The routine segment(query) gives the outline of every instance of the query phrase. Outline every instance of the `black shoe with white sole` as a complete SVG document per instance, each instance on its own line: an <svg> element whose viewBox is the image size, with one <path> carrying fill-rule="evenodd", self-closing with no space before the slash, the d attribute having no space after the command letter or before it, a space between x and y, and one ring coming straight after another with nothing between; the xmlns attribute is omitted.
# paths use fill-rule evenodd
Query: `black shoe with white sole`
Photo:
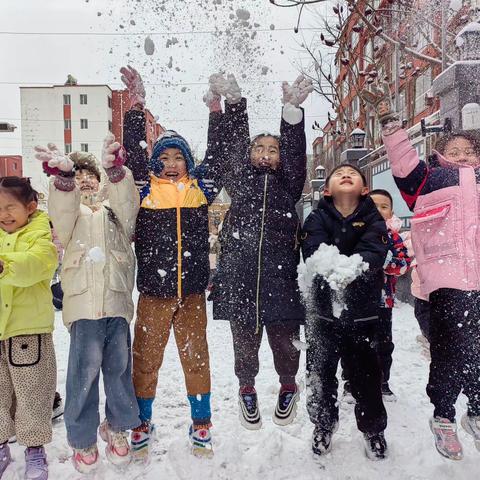
<svg viewBox="0 0 480 480"><path fill-rule="evenodd" d="M241 424L248 430L257 430L261 428L262 424L260 413L258 406L257 396L256 392L250 393L243 393L239 392L239 416Z"/></svg>
<svg viewBox="0 0 480 480"><path fill-rule="evenodd" d="M388 455L387 443L384 436L384 432L380 432L376 434L364 434L365 447L365 451L368 458L375 461L386 459Z"/></svg>
<svg viewBox="0 0 480 480"><path fill-rule="evenodd" d="M312 449L314 454L319 455L324 455L330 452L332 447L332 440L333 434L337 431L338 427L338 422L336 422L332 428L326 428L320 425L316 425L313 433L312 440Z"/></svg>
<svg viewBox="0 0 480 480"><path fill-rule="evenodd" d="M283 426L287 425L293 422L296 416L297 412L297 403L299 399L299 392L297 386L294 391L280 391L274 413L273 418L273 422L278 425Z"/></svg>

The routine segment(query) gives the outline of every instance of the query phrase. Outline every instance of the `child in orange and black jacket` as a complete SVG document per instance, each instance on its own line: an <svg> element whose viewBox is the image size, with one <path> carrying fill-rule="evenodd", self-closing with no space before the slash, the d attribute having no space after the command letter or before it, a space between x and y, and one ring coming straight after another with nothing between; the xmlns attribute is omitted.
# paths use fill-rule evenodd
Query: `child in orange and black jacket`
<svg viewBox="0 0 480 480"><path fill-rule="evenodd" d="M187 141L174 131L166 131L155 143L151 157L147 162L147 152L139 146L145 139L145 92L139 74L131 67L122 69L123 79L129 89L133 109L126 113L124 124L124 142L127 152L127 166L132 170L137 184L141 186L141 205L137 220L135 234L135 249L138 263L137 286L140 293L133 347L133 377L142 426L132 432L132 451L136 459L147 458L153 429L152 421L152 405L155 397L159 372L172 325L185 377L188 399L190 403L192 423L189 434L194 454L211 454L210 368L206 331L207 319L205 297L209 276L209 251L208 206L215 197L211 182L195 178L201 174L202 167L195 168L193 156ZM206 156L214 156L216 145L209 145Z"/></svg>

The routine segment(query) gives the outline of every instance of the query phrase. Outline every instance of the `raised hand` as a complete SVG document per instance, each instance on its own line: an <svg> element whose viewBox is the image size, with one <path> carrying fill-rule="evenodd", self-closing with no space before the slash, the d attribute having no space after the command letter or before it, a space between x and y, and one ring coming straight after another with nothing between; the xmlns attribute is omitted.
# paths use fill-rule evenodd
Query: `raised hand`
<svg viewBox="0 0 480 480"><path fill-rule="evenodd" d="M121 166L125 163L126 159L126 151L120 143L115 141L115 136L111 133L109 133L104 140L102 151L101 158L102 165L104 169L109 169L115 166Z"/></svg>
<svg viewBox="0 0 480 480"><path fill-rule="evenodd" d="M219 74L212 74L209 79L209 89L202 98L204 102L211 112L220 111L221 113L221 93L224 89L224 84L226 80L222 74L218 73Z"/></svg>
<svg viewBox="0 0 480 480"><path fill-rule="evenodd" d="M47 147L41 146L35 146L35 158L42 162L44 171L49 175L57 175L62 172L67 173L71 172L74 166L73 161L67 156L63 155L53 143L48 143Z"/></svg>
<svg viewBox="0 0 480 480"><path fill-rule="evenodd" d="M121 79L127 88L129 92L130 102L130 107L133 107L137 105L144 107L146 94L142 78L136 69L130 66L120 68L120 73L122 74Z"/></svg>
<svg viewBox="0 0 480 480"><path fill-rule="evenodd" d="M384 82L383 81L381 89L378 85L373 85L368 89L363 89L360 94L361 98L375 109L377 116L381 125L385 124L389 121L397 118L397 115L394 111L392 104L390 91L388 83Z"/></svg>
<svg viewBox="0 0 480 480"><path fill-rule="evenodd" d="M228 74L226 78L226 82L223 95L225 96L227 103L231 104L235 104L241 101L242 95L241 90L235 77L233 74Z"/></svg>
<svg viewBox="0 0 480 480"><path fill-rule="evenodd" d="M284 105L288 103L298 108L306 99L309 95L314 89L311 80L306 78L301 74L290 86L288 82L283 82L282 85L283 98L282 101Z"/></svg>

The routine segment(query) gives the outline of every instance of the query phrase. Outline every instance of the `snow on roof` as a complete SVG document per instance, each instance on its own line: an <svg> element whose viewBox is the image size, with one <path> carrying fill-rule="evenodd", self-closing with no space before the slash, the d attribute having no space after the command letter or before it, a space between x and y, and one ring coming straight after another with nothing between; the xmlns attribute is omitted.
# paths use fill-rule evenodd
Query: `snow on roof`
<svg viewBox="0 0 480 480"><path fill-rule="evenodd" d="M477 21L473 22L471 22L461 29L459 33L457 34L456 39L456 43L457 47L461 47L464 43L464 37L465 33L472 32L480 32L480 23Z"/></svg>

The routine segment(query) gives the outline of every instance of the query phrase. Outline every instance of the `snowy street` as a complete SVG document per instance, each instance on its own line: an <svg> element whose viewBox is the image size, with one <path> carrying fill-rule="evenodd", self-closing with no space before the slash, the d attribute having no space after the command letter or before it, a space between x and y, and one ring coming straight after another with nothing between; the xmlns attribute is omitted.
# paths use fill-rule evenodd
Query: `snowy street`
<svg viewBox="0 0 480 480"><path fill-rule="evenodd" d="M397 403L386 403L390 421L386 433L390 449L390 458L384 462L375 463L365 458L361 435L356 428L352 405L341 405L339 432L334 436L332 453L321 459L314 459L310 445L312 427L305 409L305 392L302 392L297 418L292 425L282 428L274 425L271 419L276 400L277 382L267 341L263 341L261 352L261 370L256 382L264 425L260 431L250 432L241 427L238 419L237 384L233 371L233 355L229 325L224 321L210 321L209 332L212 375L213 434L215 455L213 460L199 460L190 454L188 445L189 407L186 397L182 371L172 335L166 352L154 406L154 421L157 427L158 437L151 464L145 468L130 466L126 472L118 472L104 459L104 443L98 440L103 462L94 478L99 480L128 479L147 479L156 480L164 478L184 480L194 478L230 480L289 480L333 479L338 480L384 479L401 480L453 479L458 480L478 478L479 453L475 450L472 439L460 429L460 436L465 452L465 459L460 462L445 460L436 453L428 423L432 410L425 392L428 365L415 338L419 331L410 306L402 305L394 310L394 339L396 346L392 371L391 386L398 398ZM77 473L67 458L71 454L66 442L64 425L62 421L54 426L54 441L47 448L51 478L56 480L86 478ZM57 313L55 337L58 368L58 388L64 396L69 341L67 332L61 322L61 315ZM23 448L13 445L12 452L16 460L4 480L23 479ZM458 406L457 420L465 410L465 398L461 396ZM298 379L304 389L304 354L302 354L301 369Z"/></svg>

